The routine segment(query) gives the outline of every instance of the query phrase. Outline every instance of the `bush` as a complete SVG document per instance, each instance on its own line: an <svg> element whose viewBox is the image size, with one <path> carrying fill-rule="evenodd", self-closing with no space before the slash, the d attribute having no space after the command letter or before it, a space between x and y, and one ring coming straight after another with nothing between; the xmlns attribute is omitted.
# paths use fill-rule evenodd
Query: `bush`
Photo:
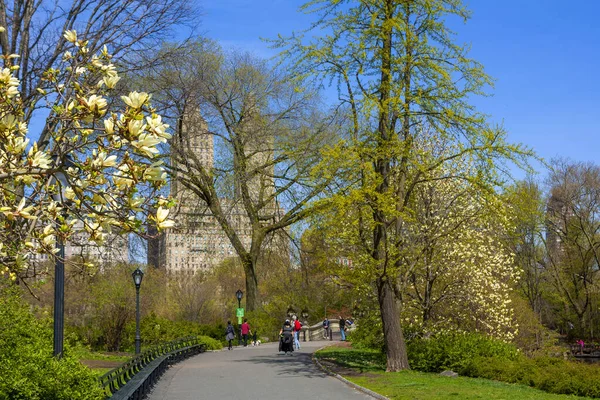
<svg viewBox="0 0 600 400"><path fill-rule="evenodd" d="M200 336L199 339L200 342L206 344L206 350L220 350L224 347L222 342L210 337L206 336Z"/></svg>
<svg viewBox="0 0 600 400"><path fill-rule="evenodd" d="M512 360L489 357L480 357L472 360L464 370L459 372L463 375L496 380L511 383L518 383L528 385L547 392L559 394L565 394L600 398L600 382L597 378L598 370L597 366L547 357L541 357L530 359L523 356Z"/></svg>
<svg viewBox="0 0 600 400"><path fill-rule="evenodd" d="M425 372L438 372L449 369L459 372L465 369L474 358L493 357L499 360L511 360L517 358L519 353L515 346L477 333L456 333L454 334L442 334L429 338L413 338L407 342L407 351L410 365L413 369Z"/></svg>
<svg viewBox="0 0 600 400"><path fill-rule="evenodd" d="M351 338L353 347L361 349L370 349L382 352L385 350L382 325L381 319L378 313L373 312L357 321L356 328L352 333L352 337Z"/></svg>
<svg viewBox="0 0 600 400"><path fill-rule="evenodd" d="M63 356L59 361L52 356L53 334L49 321L38 321L31 313L14 288L0 288L0 377L0 400L22 400L104 399L104 395L93 372L81 364L70 353L67 346Z"/></svg>

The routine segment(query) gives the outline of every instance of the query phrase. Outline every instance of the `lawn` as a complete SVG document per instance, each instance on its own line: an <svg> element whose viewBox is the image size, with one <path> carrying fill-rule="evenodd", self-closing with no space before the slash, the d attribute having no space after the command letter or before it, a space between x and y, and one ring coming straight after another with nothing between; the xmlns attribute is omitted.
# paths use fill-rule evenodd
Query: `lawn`
<svg viewBox="0 0 600 400"><path fill-rule="evenodd" d="M359 385L392 399L411 400L481 399L531 400L544 399L554 400L563 399L586 399L585 397L551 394L525 386L504 383L489 380L463 377L454 378L444 377L437 374L406 371L395 373L384 373L384 359L382 355L372 351L331 347L320 351L316 355L326 366L347 379Z"/></svg>
<svg viewBox="0 0 600 400"><path fill-rule="evenodd" d="M130 359L134 355L127 353L111 353L93 352L82 346L77 346L70 350L79 360L83 364L91 369L99 376L119 366Z"/></svg>

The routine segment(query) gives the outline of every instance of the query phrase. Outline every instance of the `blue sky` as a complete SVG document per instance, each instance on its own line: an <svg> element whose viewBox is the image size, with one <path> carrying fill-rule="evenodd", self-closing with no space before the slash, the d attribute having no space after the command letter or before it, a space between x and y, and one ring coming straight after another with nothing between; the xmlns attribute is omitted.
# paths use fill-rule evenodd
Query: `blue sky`
<svg viewBox="0 0 600 400"><path fill-rule="evenodd" d="M600 147L600 24L596 22L600 11L600 0L578 0L567 3L556 0L507 0L501 1L473 0L466 3L474 15L466 24L452 22L452 27L457 33L457 41L472 45L470 56L485 65L486 70L495 80L495 86L491 91L492 97L475 99L475 103L481 111L491 115L491 120L503 124L509 134L509 140L530 146L542 157L548 160L557 156L567 157L573 160L598 162ZM218 41L224 46L249 50L265 58L275 54L260 38L273 38L279 33L285 35L307 27L313 17L296 11L303 1L289 0L205 0L198 3L204 11L201 28L205 35Z"/></svg>

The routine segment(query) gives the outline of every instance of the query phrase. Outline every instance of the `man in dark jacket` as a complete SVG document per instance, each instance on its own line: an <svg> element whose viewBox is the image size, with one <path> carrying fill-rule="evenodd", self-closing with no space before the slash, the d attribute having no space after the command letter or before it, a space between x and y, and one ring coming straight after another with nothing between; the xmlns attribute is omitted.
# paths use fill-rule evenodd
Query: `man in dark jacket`
<svg viewBox="0 0 600 400"><path fill-rule="evenodd" d="M339 317L339 325L340 329L341 341L345 341L346 337L345 336L345 319L340 316Z"/></svg>

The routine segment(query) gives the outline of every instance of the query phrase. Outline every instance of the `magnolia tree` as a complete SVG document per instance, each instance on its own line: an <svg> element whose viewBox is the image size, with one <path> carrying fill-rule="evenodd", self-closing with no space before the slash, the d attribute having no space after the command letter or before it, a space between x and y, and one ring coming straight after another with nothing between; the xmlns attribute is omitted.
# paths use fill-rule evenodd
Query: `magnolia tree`
<svg viewBox="0 0 600 400"><path fill-rule="evenodd" d="M406 306L403 312L406 324L415 326L424 334L446 331L479 331L504 340L511 340L516 332L510 296L518 276L511 252L503 240L511 229L508 212L499 199L484 195L465 181L451 178L436 180L432 176L430 181L418 188L415 194L414 219L406 224L407 250L413 263L410 273L405 275L401 286L405 288ZM455 176L451 171L438 171L437 178Z"/></svg>
<svg viewBox="0 0 600 400"><path fill-rule="evenodd" d="M166 174L160 162L152 160L158 151L156 146L167 141L170 136L167 132L168 127L149 105L150 94L134 92L119 99L111 98L110 94L120 79L106 47L98 54L90 54L86 41L78 38L76 31L67 31L63 37L70 43L58 68L48 69L43 76L43 86L37 89L53 106L47 119L52 121L51 143L42 150L27 137L28 127L24 119L24 106L19 94L19 81L14 75L18 65L2 69L0 77L0 264L14 281L27 266L29 258L35 253L55 254L55 242L68 240L77 229L84 228L92 242L102 244L107 234L141 232L147 216L160 230L171 226L173 222L167 219L171 201L156 194L166 182ZM10 64L17 56L5 56L5 63Z"/></svg>
<svg viewBox="0 0 600 400"><path fill-rule="evenodd" d="M513 255L504 240L513 228L508 209L497 194L483 189L477 183L478 170L482 167L471 157L464 158L430 172L418 171L423 182L415 187L411 201L407 203L402 214L403 223L399 235L393 239L402 244L390 255L402 261L402 268L397 270L395 284L396 294L402 301L401 315L403 324L418 334L428 335L450 330L454 332L478 331L503 340L511 340L517 331L510 298L518 277ZM373 294L373 276L376 270L368 250L370 237L363 232L372 226L368 219L369 211L355 196L344 196L325 218L320 218L316 223L323 232L325 258L333 268L337 283L351 286L355 292L357 310L364 310L377 301ZM420 162L425 163L433 157L439 157L457 150L434 140L419 140ZM339 260L352 260L351 268Z"/></svg>

